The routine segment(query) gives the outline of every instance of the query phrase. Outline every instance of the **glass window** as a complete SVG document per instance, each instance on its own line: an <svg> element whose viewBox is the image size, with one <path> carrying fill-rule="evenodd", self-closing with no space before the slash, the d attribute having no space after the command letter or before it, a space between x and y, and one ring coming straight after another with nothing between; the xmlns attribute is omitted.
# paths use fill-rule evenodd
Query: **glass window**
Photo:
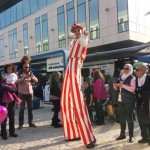
<svg viewBox="0 0 150 150"><path fill-rule="evenodd" d="M85 0L77 0L77 4L79 5L85 3Z"/></svg>
<svg viewBox="0 0 150 150"><path fill-rule="evenodd" d="M22 1L18 2L20 3L17 3L16 7L17 5L17 20L21 19L22 17L23 19L23 10Z"/></svg>
<svg viewBox="0 0 150 150"><path fill-rule="evenodd" d="M64 6L62 6L58 8L57 11L58 26L58 35L59 47L63 47L66 46L66 42L65 27L65 17L64 10Z"/></svg>
<svg viewBox="0 0 150 150"><path fill-rule="evenodd" d="M31 12L32 13L33 13L38 10L38 1L36 0L30 0Z"/></svg>
<svg viewBox="0 0 150 150"><path fill-rule="evenodd" d="M23 0L23 13L24 17L28 16L30 13L30 5L29 0Z"/></svg>
<svg viewBox="0 0 150 150"><path fill-rule="evenodd" d="M11 23L12 23L16 22L17 18L17 14L16 5L14 5L14 6L10 8L11 14Z"/></svg>
<svg viewBox="0 0 150 150"><path fill-rule="evenodd" d="M13 59L13 46L12 48L13 44L12 31L10 31L9 30L8 35L9 49L9 59Z"/></svg>
<svg viewBox="0 0 150 150"><path fill-rule="evenodd" d="M51 4L52 3L57 1L55 0L47 0L47 4Z"/></svg>
<svg viewBox="0 0 150 150"><path fill-rule="evenodd" d="M40 21L40 17L39 17L35 19L35 29L36 43L36 51L39 52L37 53L42 52L41 45L41 30Z"/></svg>
<svg viewBox="0 0 150 150"><path fill-rule="evenodd" d="M119 5L117 5L118 9L118 31L121 32L128 31L129 30L129 26L128 23L129 25L128 20L128 0L117 0L117 4Z"/></svg>
<svg viewBox="0 0 150 150"><path fill-rule="evenodd" d="M1 56L0 60L3 61L5 60L5 56L4 45L4 35L1 35L0 38L0 53L1 51L0 56Z"/></svg>
<svg viewBox="0 0 150 150"><path fill-rule="evenodd" d="M46 6L46 0L38 0L39 9L40 9Z"/></svg>
<svg viewBox="0 0 150 150"><path fill-rule="evenodd" d="M7 9L5 12L6 25L6 26L10 24L11 21L10 16L10 9Z"/></svg>
<svg viewBox="0 0 150 150"><path fill-rule="evenodd" d="M28 24L27 23L23 25L23 35L24 49L24 55L30 54L29 53L28 40Z"/></svg>
<svg viewBox="0 0 150 150"><path fill-rule="evenodd" d="M70 37L71 30L71 26L75 23L74 12L74 1L70 1L72 2L67 3L66 7L67 5L67 26L68 32L67 30L68 34L68 37ZM69 43L68 42L68 44L69 44Z"/></svg>
<svg viewBox="0 0 150 150"><path fill-rule="evenodd" d="M86 29L86 9L85 0L78 0L77 3L78 4L77 9L77 19L80 24L82 24Z"/></svg>
<svg viewBox="0 0 150 150"><path fill-rule="evenodd" d="M4 28L6 24L5 23L5 16L4 12L2 13L1 14L1 28Z"/></svg>
<svg viewBox="0 0 150 150"><path fill-rule="evenodd" d="M14 58L17 58L18 56L18 48L17 35L17 29L13 29L13 48Z"/></svg>
<svg viewBox="0 0 150 150"><path fill-rule="evenodd" d="M99 32L100 32L99 29L99 13L98 0L89 0L89 12L90 26L90 38L91 40L96 39L100 37Z"/></svg>
<svg viewBox="0 0 150 150"><path fill-rule="evenodd" d="M42 39L43 47L43 51L48 51L48 21L47 14L44 14L42 17Z"/></svg>
<svg viewBox="0 0 150 150"><path fill-rule="evenodd" d="M8 32L9 49L9 59L17 58L18 56L18 50L17 35L17 29L14 29Z"/></svg>

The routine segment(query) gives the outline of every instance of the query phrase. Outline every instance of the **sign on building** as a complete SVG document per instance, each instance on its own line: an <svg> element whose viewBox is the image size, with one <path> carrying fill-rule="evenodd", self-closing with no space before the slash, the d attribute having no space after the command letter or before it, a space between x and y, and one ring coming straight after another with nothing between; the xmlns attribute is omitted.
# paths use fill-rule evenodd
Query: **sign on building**
<svg viewBox="0 0 150 150"><path fill-rule="evenodd" d="M47 59L47 72L61 71L65 70L64 69L64 61L63 56L57 56L59 57L55 57Z"/></svg>

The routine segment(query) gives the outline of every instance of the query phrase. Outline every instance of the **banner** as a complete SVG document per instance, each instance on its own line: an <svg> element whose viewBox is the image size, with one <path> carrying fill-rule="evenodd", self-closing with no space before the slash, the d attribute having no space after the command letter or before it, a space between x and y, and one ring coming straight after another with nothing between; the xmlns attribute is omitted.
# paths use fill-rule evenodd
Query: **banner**
<svg viewBox="0 0 150 150"><path fill-rule="evenodd" d="M64 61L63 56L57 56L59 57L55 57L47 59L47 72L61 71L65 70L64 69Z"/></svg>

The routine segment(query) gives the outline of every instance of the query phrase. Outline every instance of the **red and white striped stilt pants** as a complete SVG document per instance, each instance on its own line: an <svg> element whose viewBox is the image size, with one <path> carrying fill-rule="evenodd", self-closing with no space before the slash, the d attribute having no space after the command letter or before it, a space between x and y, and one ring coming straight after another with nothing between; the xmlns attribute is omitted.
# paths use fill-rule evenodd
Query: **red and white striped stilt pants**
<svg viewBox="0 0 150 150"><path fill-rule="evenodd" d="M92 131L92 129L88 113L87 108L81 89L81 84L80 86L81 80L81 70L83 61L79 58L71 58L73 59L69 59L69 62L67 67L66 70L63 83L61 98L61 107L62 119L64 130L64 135L66 140L70 140L75 139L80 137L83 142L85 146L89 144L96 139Z"/></svg>

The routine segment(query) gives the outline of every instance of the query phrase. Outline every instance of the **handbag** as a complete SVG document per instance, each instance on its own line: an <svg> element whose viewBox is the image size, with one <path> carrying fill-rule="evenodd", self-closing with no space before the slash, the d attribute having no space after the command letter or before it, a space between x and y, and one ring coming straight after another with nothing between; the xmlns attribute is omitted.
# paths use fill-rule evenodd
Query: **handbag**
<svg viewBox="0 0 150 150"><path fill-rule="evenodd" d="M112 103L110 101L107 105L107 112L109 116L114 116L115 112L115 109Z"/></svg>

